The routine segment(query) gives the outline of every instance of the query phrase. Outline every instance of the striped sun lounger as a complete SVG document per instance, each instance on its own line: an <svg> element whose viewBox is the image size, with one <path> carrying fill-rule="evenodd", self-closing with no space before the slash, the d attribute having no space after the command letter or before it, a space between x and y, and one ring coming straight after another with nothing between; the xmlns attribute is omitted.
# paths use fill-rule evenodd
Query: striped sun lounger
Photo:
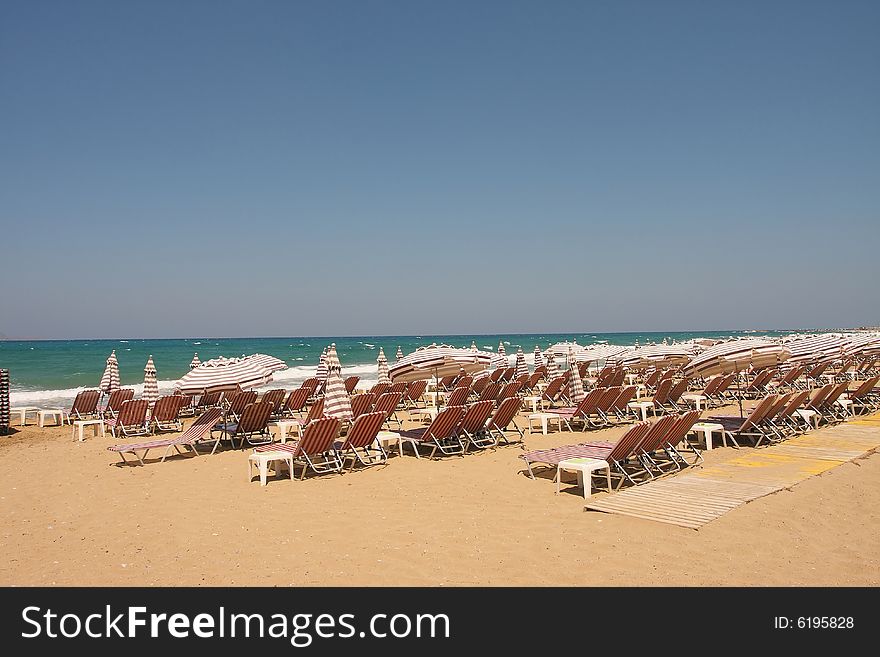
<svg viewBox="0 0 880 657"><path fill-rule="evenodd" d="M173 448L176 453L183 453L180 448L188 448L198 455L195 444L205 436L218 421L222 413L220 409L214 408L206 411L184 432L178 436L144 442L113 445L106 448L110 451L117 452L123 463L131 463L125 457L126 453L134 455L142 466L149 450L153 449L166 448L160 462L163 462Z"/></svg>

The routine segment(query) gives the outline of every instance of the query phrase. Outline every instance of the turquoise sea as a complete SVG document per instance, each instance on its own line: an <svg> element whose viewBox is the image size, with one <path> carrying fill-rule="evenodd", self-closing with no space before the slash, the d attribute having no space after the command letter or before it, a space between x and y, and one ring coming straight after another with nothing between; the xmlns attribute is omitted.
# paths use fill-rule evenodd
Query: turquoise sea
<svg viewBox="0 0 880 657"><path fill-rule="evenodd" d="M733 336L782 336L796 331L792 330L647 333L597 333L391 336L259 338L213 338L100 340L0 341L0 367L10 370L13 404L42 406L68 404L79 390L98 387L108 354L116 350L122 384L140 392L143 380L143 368L151 354L157 370L161 392L170 391L177 379L187 372L194 353L203 361L218 356L231 357L263 352L284 360L290 368L275 374L271 387L293 388L315 372L322 348L335 342L345 376L358 375L365 382L374 382L377 377L376 360L379 348L383 347L390 364L394 362L398 345L405 354L433 342L469 348L473 340L481 350L496 351L500 342L504 343L507 354L512 364L518 345L522 347L530 365L535 344L545 348L556 342L571 340L583 345L606 343L623 345L681 341L699 337L723 339Z"/></svg>

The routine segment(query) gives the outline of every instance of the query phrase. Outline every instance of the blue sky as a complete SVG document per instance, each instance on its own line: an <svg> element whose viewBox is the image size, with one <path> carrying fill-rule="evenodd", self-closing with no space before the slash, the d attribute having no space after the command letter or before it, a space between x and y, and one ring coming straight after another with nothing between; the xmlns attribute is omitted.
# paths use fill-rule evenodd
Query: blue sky
<svg viewBox="0 0 880 657"><path fill-rule="evenodd" d="M322 335L560 331L625 331L878 325L877 244L880 222L880 2L330 2L8 2L0 4L0 212L4 272L0 333L12 337L170 337L200 335Z"/></svg>

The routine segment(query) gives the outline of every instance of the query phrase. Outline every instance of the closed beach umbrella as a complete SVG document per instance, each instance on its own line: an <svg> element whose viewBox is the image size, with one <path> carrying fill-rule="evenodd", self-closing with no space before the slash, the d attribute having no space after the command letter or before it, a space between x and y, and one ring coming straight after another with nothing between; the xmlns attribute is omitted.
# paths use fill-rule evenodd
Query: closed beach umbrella
<svg viewBox="0 0 880 657"><path fill-rule="evenodd" d="M382 347L380 347L377 359L378 367L378 383L390 383L390 380L387 360Z"/></svg>
<svg viewBox="0 0 880 657"><path fill-rule="evenodd" d="M327 370L323 412L325 416L338 418L342 420L350 420L352 416L350 398L346 390L341 374L341 365L337 354L335 342L327 349L326 362Z"/></svg>
<svg viewBox="0 0 880 657"><path fill-rule="evenodd" d="M534 351L534 365L535 369L544 365L542 353L539 346L536 344Z"/></svg>
<svg viewBox="0 0 880 657"><path fill-rule="evenodd" d="M396 357L395 357L397 361L401 360L404 356L402 350L400 346L398 346L396 354Z"/></svg>
<svg viewBox="0 0 880 657"><path fill-rule="evenodd" d="M201 364L201 362L198 356L197 351L190 363L190 369L193 369L197 367Z"/></svg>
<svg viewBox="0 0 880 657"><path fill-rule="evenodd" d="M517 378L522 375L528 375L529 373L528 367L525 360L524 354L521 347L518 347L516 356L515 365L515 369L514 376Z"/></svg>
<svg viewBox="0 0 880 657"><path fill-rule="evenodd" d="M546 354L547 376L548 380L558 377L560 373L555 361L555 357L552 351L548 351Z"/></svg>
<svg viewBox="0 0 880 657"><path fill-rule="evenodd" d="M120 387L120 382L118 366L118 362L115 353L114 349L106 361L106 366L100 382L100 390L108 394Z"/></svg>
<svg viewBox="0 0 880 657"><path fill-rule="evenodd" d="M145 367L144 388L141 398L148 401L151 407L159 398L156 369L153 362L152 355L150 355Z"/></svg>
<svg viewBox="0 0 880 657"><path fill-rule="evenodd" d="M474 340L472 343L471 348L470 346L471 351L478 351L478 348Z"/></svg>
<svg viewBox="0 0 880 657"><path fill-rule="evenodd" d="M569 362L573 364L570 369L569 388L569 396L570 400L573 404L577 404L584 398L584 392L583 385L575 359L573 352L569 357Z"/></svg>
<svg viewBox="0 0 880 657"><path fill-rule="evenodd" d="M320 357L319 362L316 373L316 377L320 380L324 381L327 377L328 372L327 359L327 347L322 352Z"/></svg>
<svg viewBox="0 0 880 657"><path fill-rule="evenodd" d="M473 374L488 368L492 362L490 353L480 351L474 352L469 349L463 349L445 345L432 345L420 347L413 352L399 359L389 370L390 379L394 382L409 382L419 380L426 380L436 376L438 380L444 376L452 376L460 374L462 369L466 374Z"/></svg>
<svg viewBox="0 0 880 657"><path fill-rule="evenodd" d="M243 389L264 385L270 381L274 372L287 368L286 364L279 359L263 354L255 354L241 358L216 358L204 362L186 374L177 382L176 387L184 394L196 394L207 392L232 389L236 387Z"/></svg>
<svg viewBox="0 0 880 657"><path fill-rule="evenodd" d="M499 354L506 357L506 351L504 345L502 341L499 341L497 352Z"/></svg>

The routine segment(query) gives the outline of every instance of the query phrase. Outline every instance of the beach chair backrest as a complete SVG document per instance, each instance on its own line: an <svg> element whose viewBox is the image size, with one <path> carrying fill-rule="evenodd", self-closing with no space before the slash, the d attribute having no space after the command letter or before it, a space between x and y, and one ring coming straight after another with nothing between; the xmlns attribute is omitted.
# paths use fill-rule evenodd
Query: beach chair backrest
<svg viewBox="0 0 880 657"><path fill-rule="evenodd" d="M283 389L273 389L264 393L261 400L269 403L272 405L273 413L277 412L281 407L285 400L286 391Z"/></svg>
<svg viewBox="0 0 880 657"><path fill-rule="evenodd" d="M387 392L400 393L401 395L405 395L409 385L405 382L399 382L391 385L391 386Z"/></svg>
<svg viewBox="0 0 880 657"><path fill-rule="evenodd" d="M542 378L542 373L536 370L534 373L532 373L524 387L529 390L532 390Z"/></svg>
<svg viewBox="0 0 880 657"><path fill-rule="evenodd" d="M659 380L662 370L654 369L648 373L644 380L644 385L648 388L652 388L656 385Z"/></svg>
<svg viewBox="0 0 880 657"><path fill-rule="evenodd" d="M655 451L667 440L675 424L680 420L680 416L673 414L669 414L662 417L651 425L638 448L648 453Z"/></svg>
<svg viewBox="0 0 880 657"><path fill-rule="evenodd" d="M302 387L295 389L290 392L285 402L285 410L292 413L301 411L305 409L307 402L312 390L310 387Z"/></svg>
<svg viewBox="0 0 880 657"><path fill-rule="evenodd" d="M146 422L147 411L149 407L149 402L143 399L125 401L120 407L117 418L117 425L123 427L128 427L144 425Z"/></svg>
<svg viewBox="0 0 880 657"><path fill-rule="evenodd" d="M679 417L677 421L672 427L661 443L661 446L671 445L673 448L683 441L693 426L700 418L701 412L696 410L692 410L686 412Z"/></svg>
<svg viewBox="0 0 880 657"><path fill-rule="evenodd" d="M107 402L107 411L117 412L121 406L126 401L133 399L135 390L127 388L120 388L113 391L110 395Z"/></svg>
<svg viewBox="0 0 880 657"><path fill-rule="evenodd" d="M765 416L765 421L771 421L779 416L779 415L787 406L794 394L790 392L778 396L776 401L769 407Z"/></svg>
<svg viewBox="0 0 880 657"><path fill-rule="evenodd" d="M454 386L456 387L470 387L473 383L474 377L469 375L463 375L456 379Z"/></svg>
<svg viewBox="0 0 880 657"><path fill-rule="evenodd" d="M565 378L562 376L558 376L549 382L543 394L544 398L555 401L559 395L565 383Z"/></svg>
<svg viewBox="0 0 880 657"><path fill-rule="evenodd" d="M771 394L762 399L758 404L744 420L738 431L744 432L751 427L757 427L766 417L769 410L777 401L778 395Z"/></svg>
<svg viewBox="0 0 880 657"><path fill-rule="evenodd" d="M718 386L717 390L715 392L716 395L719 395L727 391L730 387L735 381L737 375L734 373L726 375L723 375L722 379Z"/></svg>
<svg viewBox="0 0 880 657"><path fill-rule="evenodd" d="M519 381L513 381L513 382L506 384L500 391L496 398L496 400L500 402L509 397L516 396L519 392L522 385Z"/></svg>
<svg viewBox="0 0 880 657"><path fill-rule="evenodd" d="M829 406L833 404L840 398L843 393L845 393L848 386L848 382L843 382L839 384L832 385L832 389L827 398L824 400L823 405Z"/></svg>
<svg viewBox="0 0 880 657"><path fill-rule="evenodd" d="M494 403L490 400L473 403L467 410L461 420L459 425L459 429L472 435L485 427L486 423L494 408Z"/></svg>
<svg viewBox="0 0 880 657"><path fill-rule="evenodd" d="M338 436L340 427L340 419L333 417L328 417L317 420L306 427L302 437L294 454L295 457L298 452L309 455L316 455L329 451L333 446L334 442Z"/></svg>
<svg viewBox="0 0 880 657"><path fill-rule="evenodd" d="M488 426L495 428L500 431L505 430L513 420L522 405L522 399L518 397L511 397L504 400L496 409L489 421Z"/></svg>
<svg viewBox="0 0 880 657"><path fill-rule="evenodd" d="M344 381L345 390L348 394L352 393L360 380L360 376L348 376Z"/></svg>
<svg viewBox="0 0 880 657"><path fill-rule="evenodd" d="M858 400L864 398L870 393L880 380L880 376L874 376L862 382L857 389L848 394L848 397L853 400Z"/></svg>
<svg viewBox="0 0 880 657"><path fill-rule="evenodd" d="M390 383L377 383L370 388L369 392L377 396L378 397L388 391L390 387Z"/></svg>
<svg viewBox="0 0 880 657"><path fill-rule="evenodd" d="M214 427L222 415L222 410L218 408L211 408L201 414L180 437L181 442L193 442L200 439Z"/></svg>
<svg viewBox="0 0 880 657"><path fill-rule="evenodd" d="M674 403L678 402L683 394L687 391L689 383L689 379L685 378L674 384L669 393L669 401Z"/></svg>
<svg viewBox="0 0 880 657"><path fill-rule="evenodd" d="M474 380L474 381L471 387L472 392L480 396L489 383L489 376L483 376Z"/></svg>
<svg viewBox="0 0 880 657"><path fill-rule="evenodd" d="M545 378L547 377L548 369L546 365L541 365L536 368L535 371L536 374L540 374L541 378Z"/></svg>
<svg viewBox="0 0 880 657"><path fill-rule="evenodd" d="M794 394L780 414L780 417L784 418L792 415L796 410L804 405L810 396L810 391L800 391Z"/></svg>
<svg viewBox="0 0 880 657"><path fill-rule="evenodd" d="M232 399L229 408L229 412L237 416L242 414L245 408L250 404L255 402L257 397L257 393L251 390L251 391L238 392Z"/></svg>
<svg viewBox="0 0 880 657"><path fill-rule="evenodd" d="M70 415L75 415L82 416L95 414L97 411L97 407L101 394L101 390L86 390L78 392L71 407Z"/></svg>
<svg viewBox="0 0 880 657"><path fill-rule="evenodd" d="M201 407L207 408L215 406L219 404L221 398L222 392L218 391L211 391L209 392L205 392L200 396L198 404Z"/></svg>
<svg viewBox="0 0 880 657"><path fill-rule="evenodd" d="M319 398L313 403L309 409L305 422L309 423L322 417L323 415L324 402L324 398Z"/></svg>
<svg viewBox="0 0 880 657"><path fill-rule="evenodd" d="M816 408L822 405L836 386L833 384L827 384L813 390L810 396L809 403L810 407Z"/></svg>
<svg viewBox="0 0 880 657"><path fill-rule="evenodd" d="M635 396L637 392L637 386L631 385L622 388L619 395L614 400L610 408L615 411L622 411L626 409L628 404Z"/></svg>
<svg viewBox="0 0 880 657"><path fill-rule="evenodd" d="M387 419L394 413L402 398L402 393L386 392L379 396L376 401L373 408L373 412L383 412Z"/></svg>
<svg viewBox="0 0 880 657"><path fill-rule="evenodd" d="M343 446L343 449L354 448L363 448L372 445L386 418L385 414L381 412L371 412L358 415L352 426L347 432Z"/></svg>
<svg viewBox="0 0 880 657"><path fill-rule="evenodd" d="M720 385L724 377L722 376L715 376L707 382L702 393L704 395L708 397L713 395L717 393Z"/></svg>
<svg viewBox="0 0 880 657"><path fill-rule="evenodd" d="M439 382L438 387L444 390L450 390L456 379L458 375L448 375L441 378Z"/></svg>
<svg viewBox="0 0 880 657"><path fill-rule="evenodd" d="M489 400L493 401L497 398L502 386L503 385L499 383L494 382L490 383L484 388L479 397L479 401L484 401Z"/></svg>
<svg viewBox="0 0 880 657"><path fill-rule="evenodd" d="M613 377L611 379L611 386L622 386L625 380L626 370L623 368L617 368L614 373Z"/></svg>
<svg viewBox="0 0 880 657"><path fill-rule="evenodd" d="M655 404L666 404L669 400L669 395L674 381L670 378L665 378L659 381L653 397Z"/></svg>
<svg viewBox="0 0 880 657"><path fill-rule="evenodd" d="M271 404L262 401L249 403L243 410L235 433L252 433L262 431L267 428L272 410Z"/></svg>
<svg viewBox="0 0 880 657"><path fill-rule="evenodd" d="M156 402L152 412L152 420L159 422L172 422L177 421L183 398L177 395L168 395L159 398Z"/></svg>
<svg viewBox="0 0 880 657"><path fill-rule="evenodd" d="M369 412L372 407L376 397L371 393L363 393L361 394L353 395L351 398L351 407L353 418L357 418L362 415Z"/></svg>
<svg viewBox="0 0 880 657"><path fill-rule="evenodd" d="M466 386L460 386L455 388L449 396L447 403L448 406L461 406L466 402L470 393L470 388Z"/></svg>
<svg viewBox="0 0 880 657"><path fill-rule="evenodd" d="M622 386L611 386L605 389L597 404L597 410L606 413L610 411L615 401L620 395L622 391Z"/></svg>
<svg viewBox="0 0 880 657"><path fill-rule="evenodd" d="M427 380L418 380L408 383L405 394L405 398L407 401L416 402L421 399L425 392L427 387Z"/></svg>
<svg viewBox="0 0 880 657"><path fill-rule="evenodd" d="M465 406L448 406L436 416L423 435L423 441L432 438L437 441L440 441L452 437L454 431L465 412Z"/></svg>
<svg viewBox="0 0 880 657"><path fill-rule="evenodd" d="M301 383L301 387L307 388L314 392L317 388L320 382L320 380L316 377L309 377Z"/></svg>
<svg viewBox="0 0 880 657"><path fill-rule="evenodd" d="M648 421L636 423L628 429L613 447L606 460L611 461L622 461L635 452L641 445L652 426ZM665 416L661 421L666 419L673 416Z"/></svg>
<svg viewBox="0 0 880 657"><path fill-rule="evenodd" d="M495 383L500 381L504 374L504 368L498 368L491 373L489 377L489 383Z"/></svg>
<svg viewBox="0 0 880 657"><path fill-rule="evenodd" d="M597 412L601 400L608 390L607 388L595 388L587 392L576 408L575 415L586 417L591 415Z"/></svg>

